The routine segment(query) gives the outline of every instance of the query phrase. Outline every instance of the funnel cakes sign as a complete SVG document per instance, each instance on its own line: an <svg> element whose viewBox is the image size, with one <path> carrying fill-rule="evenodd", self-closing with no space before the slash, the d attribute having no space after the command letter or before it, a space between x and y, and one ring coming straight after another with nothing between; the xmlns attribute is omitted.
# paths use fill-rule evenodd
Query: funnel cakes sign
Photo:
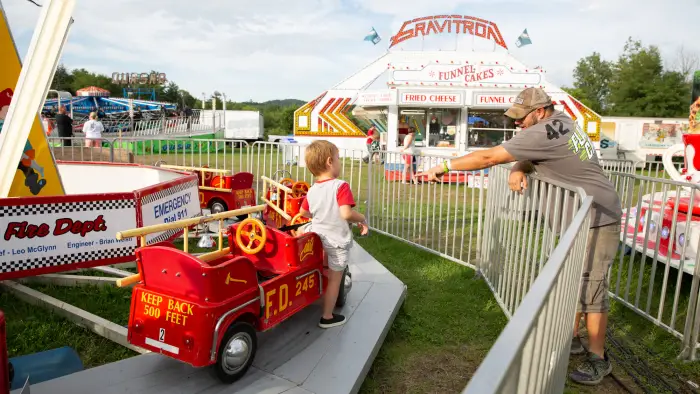
<svg viewBox="0 0 700 394"><path fill-rule="evenodd" d="M469 16L455 15L437 15L418 18L404 22L398 33L391 38L391 43L390 48L404 41L420 36L424 37L433 34L451 33L458 34L467 34L493 41L497 45L502 47L508 49L502 36L496 24L487 20Z"/></svg>
<svg viewBox="0 0 700 394"><path fill-rule="evenodd" d="M499 86L518 85L537 86L542 84L543 80L541 70L512 70L509 66L498 64L485 64L479 65L465 64L459 65L451 64L447 65L439 64L429 64L424 67L419 69L408 69L400 70L398 66L393 72L393 76L394 83L417 82L442 83L479 84L488 85L498 84Z"/></svg>

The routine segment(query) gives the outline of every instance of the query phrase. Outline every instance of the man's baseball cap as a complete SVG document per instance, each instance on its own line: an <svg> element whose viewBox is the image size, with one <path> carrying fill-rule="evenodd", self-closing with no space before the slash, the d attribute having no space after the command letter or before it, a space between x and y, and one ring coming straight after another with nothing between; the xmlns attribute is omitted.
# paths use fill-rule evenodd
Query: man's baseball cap
<svg viewBox="0 0 700 394"><path fill-rule="evenodd" d="M535 110L552 104L552 99L545 91L539 88L526 88L518 94L512 107L506 111L505 115L513 119L521 119L528 115L531 112Z"/></svg>

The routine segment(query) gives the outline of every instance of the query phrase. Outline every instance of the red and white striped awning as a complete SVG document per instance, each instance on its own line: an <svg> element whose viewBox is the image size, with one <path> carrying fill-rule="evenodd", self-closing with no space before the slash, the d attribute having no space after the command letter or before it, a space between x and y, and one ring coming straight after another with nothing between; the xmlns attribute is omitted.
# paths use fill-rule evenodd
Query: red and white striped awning
<svg viewBox="0 0 700 394"><path fill-rule="evenodd" d="M92 96L107 97L111 94L108 90L93 86L89 86L78 90L76 91L77 96Z"/></svg>

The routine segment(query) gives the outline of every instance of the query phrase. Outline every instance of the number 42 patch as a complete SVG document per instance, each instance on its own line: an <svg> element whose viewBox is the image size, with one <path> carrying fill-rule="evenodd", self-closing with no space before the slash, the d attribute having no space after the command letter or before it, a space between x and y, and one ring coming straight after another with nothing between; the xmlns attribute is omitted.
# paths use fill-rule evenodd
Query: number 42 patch
<svg viewBox="0 0 700 394"><path fill-rule="evenodd" d="M593 158L594 152L594 148L590 138L586 135L574 123L574 131L567 143L569 149L576 154L577 154L582 161ZM547 138L550 140L559 138L564 135L568 134L571 130L565 127L562 121L554 119L551 124L547 124L545 127L547 134Z"/></svg>

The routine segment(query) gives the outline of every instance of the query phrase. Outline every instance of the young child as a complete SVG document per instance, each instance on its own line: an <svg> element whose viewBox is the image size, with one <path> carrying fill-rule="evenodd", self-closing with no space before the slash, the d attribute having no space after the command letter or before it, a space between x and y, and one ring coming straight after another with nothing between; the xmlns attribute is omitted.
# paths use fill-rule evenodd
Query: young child
<svg viewBox="0 0 700 394"><path fill-rule="evenodd" d="M343 315L332 313L338 296L343 273L348 264L349 251L353 242L352 234L349 223L357 223L363 236L369 232L364 215L353 210L355 203L353 195L347 182L337 179L341 171L338 147L330 142L323 140L313 142L307 147L305 155L306 165L315 178L315 182L309 189L300 211L306 218L311 218L311 222L301 232L313 232L319 235L328 260L328 282L323 301L323 312L319 324L320 328L330 328L344 324L346 320Z"/></svg>
<svg viewBox="0 0 700 394"><path fill-rule="evenodd" d="M380 143L380 136L379 132L375 132L371 137L372 141L369 148L370 154L370 159L374 161L376 163L380 163L381 160L379 151L381 150Z"/></svg>

